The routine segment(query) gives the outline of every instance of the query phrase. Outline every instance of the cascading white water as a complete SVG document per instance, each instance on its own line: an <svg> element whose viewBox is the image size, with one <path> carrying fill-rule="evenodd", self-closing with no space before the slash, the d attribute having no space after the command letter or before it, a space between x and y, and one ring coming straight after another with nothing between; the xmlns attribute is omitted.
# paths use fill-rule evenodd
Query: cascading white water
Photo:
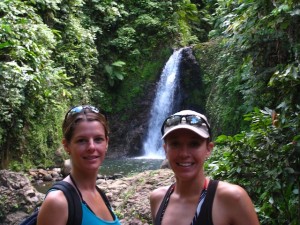
<svg viewBox="0 0 300 225"><path fill-rule="evenodd" d="M149 120L148 125L148 129L146 137L143 146L144 157L149 158L164 158L165 155L162 147L161 132L160 133L161 126L165 118L170 115L173 110L175 102L174 99L176 91L178 87L178 81L179 67L181 59L181 53L183 48L180 49L173 52L173 53L165 65L160 78L157 89L155 98L152 106Z"/></svg>

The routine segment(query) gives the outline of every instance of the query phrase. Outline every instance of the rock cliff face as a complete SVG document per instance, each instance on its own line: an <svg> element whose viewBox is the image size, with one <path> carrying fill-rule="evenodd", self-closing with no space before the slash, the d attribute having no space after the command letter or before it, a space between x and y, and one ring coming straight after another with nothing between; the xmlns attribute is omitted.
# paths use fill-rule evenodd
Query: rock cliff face
<svg viewBox="0 0 300 225"><path fill-rule="evenodd" d="M30 212L37 206L41 203L44 197L44 194L37 192L28 179L25 174L21 173L17 173L6 170L0 170L0 225L8 225L19 224L18 222L22 220L26 216L28 212Z"/></svg>
<svg viewBox="0 0 300 225"><path fill-rule="evenodd" d="M127 155L135 156L142 155L142 148L143 140L147 130L148 124L148 120L153 100L155 96L156 83L150 83L146 85L144 93L135 100L134 108L129 108L120 114L109 117L111 129L110 142L109 146L108 157L112 157L129 156ZM202 105L205 101L201 101L204 95L202 87L202 78L200 68L191 48L184 48L182 52L182 58L180 66L180 83L179 96L181 96L177 104L177 108L182 109L192 109L198 111L203 112L204 106ZM157 80L158 81L160 77L158 75ZM122 119L126 116L126 120ZM160 132L159 128L156 132Z"/></svg>
<svg viewBox="0 0 300 225"><path fill-rule="evenodd" d="M101 179L97 180L97 185L103 190L104 190L115 212L121 221L121 225L141 225L152 224L150 212L149 195L151 191L160 186L164 186L169 185L174 182L174 176L172 171L168 169L158 169L160 170L147 171L128 177L126 177L114 180L107 180ZM14 225L18 224L33 211L35 207L41 203L44 197L44 194L37 192L28 179L23 173L17 173L5 170L1 170L0 175L0 225Z"/></svg>

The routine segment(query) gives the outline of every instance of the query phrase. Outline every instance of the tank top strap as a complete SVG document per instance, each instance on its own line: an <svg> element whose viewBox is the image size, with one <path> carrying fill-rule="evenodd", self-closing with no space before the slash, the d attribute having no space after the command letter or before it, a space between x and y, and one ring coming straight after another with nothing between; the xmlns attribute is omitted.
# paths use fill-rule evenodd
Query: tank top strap
<svg viewBox="0 0 300 225"><path fill-rule="evenodd" d="M155 222L154 225L161 225L161 222L165 211L169 201L170 197L174 190L175 184L174 182L168 189L161 204L160 205L160 206L155 218Z"/></svg>
<svg viewBox="0 0 300 225"><path fill-rule="evenodd" d="M208 225L213 225L212 218L212 208L215 195L219 181L217 180L210 180L209 184L208 185L206 196L204 201L198 218L195 224Z"/></svg>

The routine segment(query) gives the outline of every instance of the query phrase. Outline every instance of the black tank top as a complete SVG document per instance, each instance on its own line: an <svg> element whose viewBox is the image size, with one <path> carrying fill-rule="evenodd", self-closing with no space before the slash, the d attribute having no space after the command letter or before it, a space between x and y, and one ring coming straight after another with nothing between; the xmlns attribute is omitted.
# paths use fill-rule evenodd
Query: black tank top
<svg viewBox="0 0 300 225"><path fill-rule="evenodd" d="M219 181L215 180L210 180L207 190L207 193L204 201L202 207L201 205L201 210L195 224L208 225L213 225L212 218L212 207L215 194L218 184ZM171 185L166 194L161 204L156 216L154 225L161 225L162 218L168 204L168 201L172 192L173 192L174 185Z"/></svg>

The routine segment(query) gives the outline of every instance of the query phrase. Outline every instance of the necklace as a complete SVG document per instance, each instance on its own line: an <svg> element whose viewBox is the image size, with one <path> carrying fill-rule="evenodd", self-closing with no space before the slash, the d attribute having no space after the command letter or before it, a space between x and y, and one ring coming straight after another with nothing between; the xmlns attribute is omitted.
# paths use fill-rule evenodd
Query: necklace
<svg viewBox="0 0 300 225"><path fill-rule="evenodd" d="M84 202L85 203L84 201L81 193L73 177L70 172L69 176L77 191L83 203Z"/></svg>
<svg viewBox="0 0 300 225"><path fill-rule="evenodd" d="M107 199L107 198L103 192L96 186L96 188L108 209L109 209L109 211L113 219L115 219L115 216ZM96 215L86 202L84 201L81 193L73 177L70 172L69 176L77 191L78 192L82 202L94 215Z"/></svg>
<svg viewBox="0 0 300 225"><path fill-rule="evenodd" d="M89 210L92 210L90 211L96 215L91 208L92 207L88 207L90 206L84 201L81 193L78 187L77 186L77 185L72 175L71 176L71 172L69 175L71 179L71 180L75 187L79 195L82 202L82 203L86 205L86 208L87 206Z"/></svg>
<svg viewBox="0 0 300 225"><path fill-rule="evenodd" d="M75 187L80 197L83 204L86 205L86 206L92 213L96 215L86 202L85 202L79 189L72 175L71 176L71 172L69 175L71 180Z"/></svg>

